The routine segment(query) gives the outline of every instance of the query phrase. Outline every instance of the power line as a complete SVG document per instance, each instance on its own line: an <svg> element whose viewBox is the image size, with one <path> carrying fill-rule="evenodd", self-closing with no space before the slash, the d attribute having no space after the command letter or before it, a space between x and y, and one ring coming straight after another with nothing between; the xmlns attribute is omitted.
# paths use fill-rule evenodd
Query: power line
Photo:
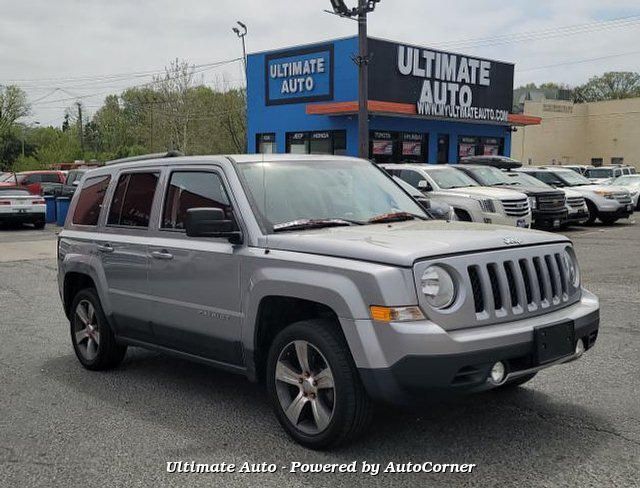
<svg viewBox="0 0 640 488"><path fill-rule="evenodd" d="M640 54L640 51L630 51L632 52L621 53L596 57L564 62L522 69L515 69L519 73L532 71L563 66L575 64L578 64L602 60L638 54Z"/></svg>
<svg viewBox="0 0 640 488"><path fill-rule="evenodd" d="M520 33L506 34L498 36L460 39L461 40L439 43L434 43L439 47L460 49L461 48L480 47L491 46L536 40L543 40L594 32L603 30L607 30L633 26L640 23L640 15L633 15L609 20L557 27Z"/></svg>

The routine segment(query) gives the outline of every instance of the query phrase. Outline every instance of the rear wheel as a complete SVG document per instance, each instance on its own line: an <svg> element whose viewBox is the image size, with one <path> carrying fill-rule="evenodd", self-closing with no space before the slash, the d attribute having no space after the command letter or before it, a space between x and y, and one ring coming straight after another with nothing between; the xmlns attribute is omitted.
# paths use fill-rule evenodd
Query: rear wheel
<svg viewBox="0 0 640 488"><path fill-rule="evenodd" d="M113 332L106 319L99 299L95 290L90 288L79 291L74 298L72 305L70 323L72 344L77 358L84 367L91 370L104 370L113 368L119 365L126 353L126 346L117 344Z"/></svg>
<svg viewBox="0 0 640 488"><path fill-rule="evenodd" d="M610 218L612 217L607 218L603 218L601 217L600 219L603 224L606 225L612 225L620 219L617 218Z"/></svg>
<svg viewBox="0 0 640 488"><path fill-rule="evenodd" d="M278 334L270 347L267 368L267 387L271 402L280 423L291 437L303 446L313 449L323 449L347 443L361 435L370 422L372 414L371 401L365 391L344 339L334 324L323 320L308 320L289 325Z"/></svg>
<svg viewBox="0 0 640 488"><path fill-rule="evenodd" d="M46 223L45 221L38 221L40 222L36 222L33 224L35 229L42 229L45 227Z"/></svg>

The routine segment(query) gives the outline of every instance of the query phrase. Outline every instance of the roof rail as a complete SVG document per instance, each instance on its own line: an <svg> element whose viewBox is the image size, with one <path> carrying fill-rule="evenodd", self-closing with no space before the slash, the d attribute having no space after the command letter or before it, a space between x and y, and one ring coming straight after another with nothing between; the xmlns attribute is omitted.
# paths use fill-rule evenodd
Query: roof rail
<svg viewBox="0 0 640 488"><path fill-rule="evenodd" d="M109 165L147 160L156 159L176 157L181 157L185 155L181 151L173 150L169 151L160 153L155 153L143 155L124 158L108 161L105 162L105 165Z"/></svg>

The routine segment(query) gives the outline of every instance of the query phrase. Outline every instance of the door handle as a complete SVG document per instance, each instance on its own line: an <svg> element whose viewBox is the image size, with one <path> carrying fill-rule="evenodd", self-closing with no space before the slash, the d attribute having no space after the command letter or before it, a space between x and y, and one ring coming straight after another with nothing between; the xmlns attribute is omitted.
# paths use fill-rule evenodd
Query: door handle
<svg viewBox="0 0 640 488"><path fill-rule="evenodd" d="M151 256L156 259L166 260L170 260L173 259L173 255L165 250L161 250L163 251L155 251L151 252Z"/></svg>
<svg viewBox="0 0 640 488"><path fill-rule="evenodd" d="M111 253L115 250L114 249L111 245L107 243L107 244L97 246L98 251L104 253Z"/></svg>

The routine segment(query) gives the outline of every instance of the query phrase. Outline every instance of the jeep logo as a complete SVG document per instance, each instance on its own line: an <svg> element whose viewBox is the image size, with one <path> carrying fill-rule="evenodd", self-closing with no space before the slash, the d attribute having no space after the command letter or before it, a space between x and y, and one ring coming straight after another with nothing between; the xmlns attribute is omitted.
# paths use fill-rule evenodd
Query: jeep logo
<svg viewBox="0 0 640 488"><path fill-rule="evenodd" d="M522 241L519 239L515 237L508 236L503 239L503 240L506 245L518 245L522 244Z"/></svg>

